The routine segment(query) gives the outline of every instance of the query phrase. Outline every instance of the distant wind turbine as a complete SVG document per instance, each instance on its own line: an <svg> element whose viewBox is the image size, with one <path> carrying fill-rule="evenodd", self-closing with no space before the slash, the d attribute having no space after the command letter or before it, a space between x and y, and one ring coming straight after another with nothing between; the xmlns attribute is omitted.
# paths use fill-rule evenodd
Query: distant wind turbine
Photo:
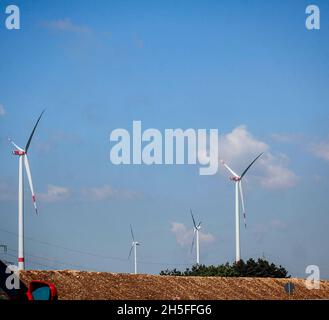
<svg viewBox="0 0 329 320"><path fill-rule="evenodd" d="M24 163L32 196L32 199L34 206L36 214L38 213L37 209L35 193L34 192L31 173L27 155L31 142L37 126L45 110L43 110L36 123L32 131L24 149L21 148L10 139L9 140L16 149L12 151L13 155L19 156L19 172L18 195L18 270L24 270L25 261L24 260L24 186L23 165L23 161Z"/></svg>
<svg viewBox="0 0 329 320"><path fill-rule="evenodd" d="M242 185L242 180L243 178L250 168L263 153L261 153L250 163L240 176L233 171L223 160L221 160L222 164L226 167L226 169L234 176L230 177L230 180L235 182L235 208L236 230L236 262L240 261L241 254L240 247L240 220L239 199L239 192L240 194L242 207L243 211L245 228L246 228L246 215L244 201Z"/></svg>
<svg viewBox="0 0 329 320"><path fill-rule="evenodd" d="M201 264L200 263L199 240L199 232L201 228L201 222L198 223L198 225L196 224L192 211L192 209L190 209L190 211L194 227L193 240L192 238L191 252L192 252L194 244L195 237L196 235L196 255L197 265Z"/></svg>
<svg viewBox="0 0 329 320"><path fill-rule="evenodd" d="M130 227L132 239L132 243L128 258L129 260L131 255L133 248L134 250L134 273L137 274L137 246L141 244L140 243L136 241L135 240L133 230L131 224Z"/></svg>

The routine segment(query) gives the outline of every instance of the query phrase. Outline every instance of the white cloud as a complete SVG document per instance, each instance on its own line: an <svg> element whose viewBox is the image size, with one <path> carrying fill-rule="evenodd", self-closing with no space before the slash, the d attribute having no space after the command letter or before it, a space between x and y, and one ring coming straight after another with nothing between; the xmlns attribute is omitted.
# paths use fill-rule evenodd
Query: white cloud
<svg viewBox="0 0 329 320"><path fill-rule="evenodd" d="M261 185L267 188L276 189L288 188L294 186L297 181L297 177L294 172L287 168L287 164L289 160L287 156L283 154L275 155L270 152L270 146L266 143L256 138L247 130L246 126L239 126L229 133L220 136L219 141L219 148L220 158L224 159L238 174L242 172L247 165L260 153L264 151L264 155L260 158L256 164L251 170L248 176L256 176Z"/></svg>
<svg viewBox="0 0 329 320"><path fill-rule="evenodd" d="M46 193L42 193L38 194L37 199L37 200L40 199L41 201L48 202L56 202L65 200L70 197L70 192L68 188L59 186L52 185L48 185Z"/></svg>
<svg viewBox="0 0 329 320"><path fill-rule="evenodd" d="M171 232L175 235L177 243L182 247L190 247L192 243L193 235L193 228L189 229L183 224L177 222L173 222L171 225ZM201 230L199 233L200 240L203 244L207 244L212 243L215 239L215 238L212 234L208 233L203 233Z"/></svg>
<svg viewBox="0 0 329 320"><path fill-rule="evenodd" d="M329 162L329 141L320 141L322 142L312 143L309 149L315 156L319 158Z"/></svg>
<svg viewBox="0 0 329 320"><path fill-rule="evenodd" d="M38 193L37 196L37 201L50 202L56 202L60 201L65 200L70 197L70 193L68 188L52 185L48 185L47 188L47 192L43 193ZM4 181L0 181L0 201L8 201L17 200L17 190L14 188L9 184ZM30 197L30 192L28 189L25 194L29 199Z"/></svg>
<svg viewBox="0 0 329 320"><path fill-rule="evenodd" d="M268 150L269 146L265 143L253 137L247 130L246 126L239 126L229 133L221 136L219 141L220 151L221 156L225 158L227 162L228 161L235 161L240 158L251 156L255 156L255 155Z"/></svg>
<svg viewBox="0 0 329 320"><path fill-rule="evenodd" d="M280 164L275 163L276 159L273 161L267 161L269 162L264 161L262 165L264 170L265 176L261 180L261 184L265 187L271 189L282 188L286 188L293 187L296 183L298 179L294 172Z"/></svg>
<svg viewBox="0 0 329 320"><path fill-rule="evenodd" d="M76 33L83 34L89 33L92 31L88 27L80 25L73 23L70 19L66 18L62 19L50 21L45 22L44 25L48 28L52 30L59 31Z"/></svg>
<svg viewBox="0 0 329 320"><path fill-rule="evenodd" d="M74 196L75 199L92 201L100 201L108 199L133 199L138 198L142 195L139 193L127 190L118 190L108 185L103 186L99 187L85 188L78 192L62 186L48 185L47 192L38 194L36 199L46 202L57 202L66 200L71 197Z"/></svg>
<svg viewBox="0 0 329 320"><path fill-rule="evenodd" d="M83 189L81 193L85 199L94 201L98 201L115 198L116 199L132 199L139 198L140 194L137 192L132 191L128 190L120 190L116 189L111 186L107 185L103 185L105 186L88 188Z"/></svg>
<svg viewBox="0 0 329 320"><path fill-rule="evenodd" d="M329 162L329 139L323 139L321 140L317 138L305 136L306 135L295 133L288 133L290 134L282 133L272 134L272 137L276 142L296 144L300 146L302 150L306 151L314 156L318 158Z"/></svg>
<svg viewBox="0 0 329 320"><path fill-rule="evenodd" d="M0 116L4 116L6 113L4 106L0 104Z"/></svg>

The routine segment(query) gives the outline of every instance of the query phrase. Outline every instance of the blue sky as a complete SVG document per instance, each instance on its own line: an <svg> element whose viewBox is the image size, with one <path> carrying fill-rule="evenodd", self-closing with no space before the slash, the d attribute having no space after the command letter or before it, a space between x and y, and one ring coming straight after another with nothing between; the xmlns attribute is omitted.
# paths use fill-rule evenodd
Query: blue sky
<svg viewBox="0 0 329 320"><path fill-rule="evenodd" d="M198 220L203 220L203 235L201 239L201 263L216 264L234 260L234 187L224 170L213 176L199 176L197 166L116 166L110 163L110 132L117 127L131 130L133 120L141 120L144 129L152 127L162 131L166 128L218 128L220 135L220 153L237 171L241 171L258 152L265 151L264 158L250 172L245 182L248 228L241 230L242 258L262 256L286 266L292 275L304 278L307 265L319 265L322 277L329 278L329 259L327 252L329 241L328 187L329 163L328 103L329 99L328 27L329 5L328 1L315 1L321 12L321 30L310 31L305 28L305 11L308 1L145 1L16 1L21 11L21 30L7 30L4 23L7 1L0 2L0 160L0 242L7 243L14 257L17 246L17 179L18 159L12 156L7 137L12 137L19 145L24 145L36 119L43 108L47 109L32 142L29 156L33 179L39 202L39 216L35 216L26 185L26 239L27 268L74 268L121 272L133 272L132 261L127 261L130 245L129 223L133 225L140 247L140 272L156 273L165 268L182 268L196 260L190 249L192 226L188 209L192 207Z"/></svg>

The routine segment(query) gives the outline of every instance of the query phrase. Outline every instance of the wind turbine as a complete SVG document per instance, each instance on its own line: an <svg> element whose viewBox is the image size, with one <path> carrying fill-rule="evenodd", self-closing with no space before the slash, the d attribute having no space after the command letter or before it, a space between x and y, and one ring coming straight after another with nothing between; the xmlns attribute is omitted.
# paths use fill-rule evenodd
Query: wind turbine
<svg viewBox="0 0 329 320"><path fill-rule="evenodd" d="M9 140L15 148L12 152L13 155L19 156L19 172L18 195L18 270L24 270L24 223L24 186L23 163L24 163L29 184L32 195L32 199L34 206L36 214L38 213L37 209L35 193L34 192L31 173L27 155L30 145L32 139L35 132L37 126L45 110L43 110L38 119L32 131L24 149L21 148L10 139Z"/></svg>
<svg viewBox="0 0 329 320"><path fill-rule="evenodd" d="M135 240L133 230L131 224L130 227L132 239L132 243L128 258L129 260L131 255L133 248L134 250L134 273L137 274L137 246L141 244L140 243L136 241Z"/></svg>
<svg viewBox="0 0 329 320"><path fill-rule="evenodd" d="M197 264L198 266L200 262L199 255L199 232L201 228L201 222L197 223L199 224L197 226L192 212L192 209L190 209L190 211L194 227L193 239L192 240L191 251L192 253L194 243L195 235L196 237L196 256Z"/></svg>
<svg viewBox="0 0 329 320"><path fill-rule="evenodd" d="M242 185L242 180L243 178L250 168L263 153L261 153L252 161L242 173L240 176L233 171L222 159L221 161L222 163L226 168L233 176L230 177L230 180L235 182L235 208L236 230L236 262L240 261L241 252L240 249L240 220L239 199L239 192L240 194L242 207L244 219L245 229L246 227L246 215L244 201Z"/></svg>

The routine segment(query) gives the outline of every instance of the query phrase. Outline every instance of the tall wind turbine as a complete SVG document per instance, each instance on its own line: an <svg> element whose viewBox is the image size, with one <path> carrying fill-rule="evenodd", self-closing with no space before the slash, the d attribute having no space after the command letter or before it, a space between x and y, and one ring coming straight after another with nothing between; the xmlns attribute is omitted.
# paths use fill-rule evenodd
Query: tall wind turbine
<svg viewBox="0 0 329 320"><path fill-rule="evenodd" d="M132 239L132 243L128 258L129 260L131 255L133 248L134 250L134 273L137 274L137 246L141 244L140 243L136 241L135 240L133 230L131 224L130 227Z"/></svg>
<svg viewBox="0 0 329 320"><path fill-rule="evenodd" d="M240 261L241 252L240 249L240 220L239 199L239 192L240 194L242 207L244 219L245 229L246 227L246 214L245 210L243 193L242 184L242 180L243 178L250 168L263 153L261 153L252 161L242 173L240 176L233 171L222 159L221 161L222 163L226 168L233 176L229 177L231 181L235 182L235 208L236 230L236 262Z"/></svg>
<svg viewBox="0 0 329 320"><path fill-rule="evenodd" d="M9 140L16 149L12 151L13 155L19 156L19 172L18 195L18 270L24 270L25 261L24 260L24 186L23 163L24 163L29 184L32 195L32 199L34 206L36 214L38 213L37 210L36 199L33 187L32 178L29 164L27 156L31 141L35 132L37 126L45 110L43 110L36 123L32 131L24 149L21 148L17 145L10 139Z"/></svg>
<svg viewBox="0 0 329 320"><path fill-rule="evenodd" d="M196 255L197 265L201 264L200 263L199 246L199 232L201 228L201 222L198 223L198 225L196 224L192 211L192 209L190 209L190 211L194 227L193 240L192 238L191 253L193 249L195 236L196 236Z"/></svg>

